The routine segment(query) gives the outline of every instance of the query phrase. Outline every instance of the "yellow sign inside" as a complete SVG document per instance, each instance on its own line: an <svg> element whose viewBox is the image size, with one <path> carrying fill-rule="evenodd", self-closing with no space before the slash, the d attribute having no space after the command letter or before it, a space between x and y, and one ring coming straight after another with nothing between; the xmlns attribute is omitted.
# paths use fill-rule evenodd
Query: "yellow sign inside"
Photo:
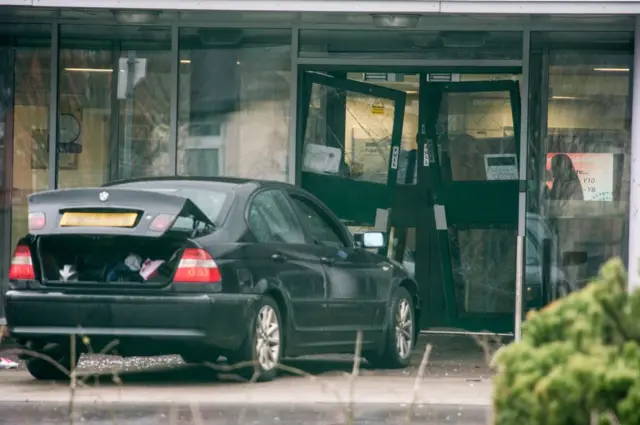
<svg viewBox="0 0 640 425"><path fill-rule="evenodd" d="M61 227L133 227L137 218L137 213L97 213L75 212L65 212L62 217L60 223Z"/></svg>

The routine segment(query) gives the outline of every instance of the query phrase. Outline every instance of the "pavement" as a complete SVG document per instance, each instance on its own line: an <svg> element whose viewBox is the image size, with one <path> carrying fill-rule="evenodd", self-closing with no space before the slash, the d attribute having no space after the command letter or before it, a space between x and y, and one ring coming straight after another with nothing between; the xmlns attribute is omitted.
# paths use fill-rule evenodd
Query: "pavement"
<svg viewBox="0 0 640 425"><path fill-rule="evenodd" d="M54 425L76 423L96 425L157 425L161 424L174 425L228 424L273 425L326 425L349 424L354 425L433 424L460 425L487 425L490 414L487 407L467 406L434 405L417 407L408 418L406 408L388 404L376 405L356 406L351 417L342 406L334 404L289 406L285 405L258 406L254 405L198 406L193 404L189 405L154 406L120 405L116 408L105 404L74 407L70 422L68 406L39 403L20 406L0 402L0 425L36 424L43 425Z"/></svg>
<svg viewBox="0 0 640 425"><path fill-rule="evenodd" d="M407 409L412 408L411 423L486 424L490 413L492 373L487 364L487 357L479 345L468 337L429 336L422 338L409 367L403 370L372 370L364 363L352 385L349 376L353 363L353 356L323 356L289 360L284 363L287 368L275 381L264 383L241 382L235 375L216 371L209 367L186 365L176 356L122 359L114 356L83 356L77 372L86 378L86 384L77 388L73 397L74 413L77 423L114 423L132 425L158 423L179 424L237 423L250 424L330 424L355 423L379 424L407 423ZM0 424L68 424L70 390L69 383L37 382L24 369L0 371ZM415 381L424 345L433 344L432 353L423 378ZM346 421L344 411L352 403L354 407L354 421ZM193 416L194 405L200 416ZM167 411L171 407L179 413Z"/></svg>

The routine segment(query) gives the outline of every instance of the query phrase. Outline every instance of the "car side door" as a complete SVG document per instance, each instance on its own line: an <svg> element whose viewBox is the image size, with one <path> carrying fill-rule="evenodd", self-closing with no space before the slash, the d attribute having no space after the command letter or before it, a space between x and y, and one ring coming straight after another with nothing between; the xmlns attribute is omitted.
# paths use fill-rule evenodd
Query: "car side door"
<svg viewBox="0 0 640 425"><path fill-rule="evenodd" d="M247 215L248 226L255 239L254 249L249 250L250 254L253 274L260 279L277 285L289 302L291 309L288 314L290 328L293 332L292 339L288 342L290 347L299 347L323 343L327 335L325 326L327 321L325 304L327 277L318 255L311 249L300 221L284 193L279 189L267 189L257 193L249 200Z"/></svg>
<svg viewBox="0 0 640 425"><path fill-rule="evenodd" d="M289 195L303 225L307 231L324 266L328 277L327 300L327 311L330 322L332 342L341 343L354 343L354 333L359 330L363 331L363 342L374 338L373 331L378 331L374 327L378 297L374 264L366 251L354 247L353 241L348 231L328 209L301 191L290 191Z"/></svg>

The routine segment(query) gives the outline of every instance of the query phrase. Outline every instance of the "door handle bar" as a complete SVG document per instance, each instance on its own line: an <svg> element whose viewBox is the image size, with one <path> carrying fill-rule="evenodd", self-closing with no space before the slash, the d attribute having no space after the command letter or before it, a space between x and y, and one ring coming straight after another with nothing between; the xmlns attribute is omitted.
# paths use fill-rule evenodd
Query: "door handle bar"
<svg viewBox="0 0 640 425"><path fill-rule="evenodd" d="M334 261L333 259L326 257L321 257L321 263L325 265L333 265Z"/></svg>
<svg viewBox="0 0 640 425"><path fill-rule="evenodd" d="M285 258L282 254L278 253L276 253L272 255L271 258L273 261L282 262L286 261L285 260Z"/></svg>

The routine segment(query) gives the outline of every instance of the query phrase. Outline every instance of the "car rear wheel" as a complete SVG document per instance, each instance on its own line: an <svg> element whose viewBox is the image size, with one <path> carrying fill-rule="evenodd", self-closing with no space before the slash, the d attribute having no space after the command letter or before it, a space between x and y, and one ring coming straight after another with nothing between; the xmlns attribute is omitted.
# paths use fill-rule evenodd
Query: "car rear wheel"
<svg viewBox="0 0 640 425"><path fill-rule="evenodd" d="M410 362L412 351L415 345L415 312L413 299L409 292L403 287L398 287L394 292L389 311L388 326L384 338L384 344L382 353L370 353L366 355L367 361L371 363L374 367L387 369L404 368L408 366Z"/></svg>
<svg viewBox="0 0 640 425"><path fill-rule="evenodd" d="M26 360L26 368L33 377L38 380L58 380L56 381L68 380L70 377L60 369L60 366L70 372L77 364L80 356L78 353L72 360L69 350L62 347L56 347L53 351L40 352L51 359L45 359L37 357L31 357Z"/></svg>
<svg viewBox="0 0 640 425"><path fill-rule="evenodd" d="M236 370L243 377L260 381L268 381L276 377L283 352L283 341L284 331L280 311L276 302L270 296L264 296L261 301L255 317L250 328L249 334L240 351L230 359L232 364L243 365Z"/></svg>

